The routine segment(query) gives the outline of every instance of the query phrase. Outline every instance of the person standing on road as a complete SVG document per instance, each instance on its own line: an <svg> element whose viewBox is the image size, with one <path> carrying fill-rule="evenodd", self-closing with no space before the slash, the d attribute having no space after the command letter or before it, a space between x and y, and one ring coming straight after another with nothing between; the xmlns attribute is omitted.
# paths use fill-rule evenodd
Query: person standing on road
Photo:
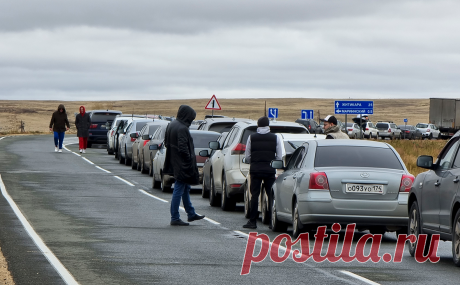
<svg viewBox="0 0 460 285"><path fill-rule="evenodd" d="M166 153L164 165L164 174L172 174L175 179L170 211L171 213L171 220L170 225L175 226L187 226L190 224L180 220L179 209L181 198L188 217L188 222L202 219L206 216L196 214L195 210L192 205L190 198L190 193L191 185L195 185L199 184L199 174L196 159L193 140L190 134L189 128L197 113L189 106L185 105L181 105L178 111L176 120L172 121L168 126L165 133L165 141Z"/></svg>
<svg viewBox="0 0 460 285"><path fill-rule="evenodd" d="M270 166L272 160L282 160L282 143L280 137L274 134L270 133L269 122L269 118L265 116L258 119L258 124L257 133L250 135L246 143L245 158L245 162L250 164L250 190L251 194L250 207L250 220L242 227L244 228L257 229L257 219L259 215L258 206L261 189L261 184L263 180L265 190L268 195L269 206L271 202L271 189L275 179L276 170Z"/></svg>
<svg viewBox="0 0 460 285"><path fill-rule="evenodd" d="M50 123L49 127L50 131L54 131L54 135L55 151L56 152L62 153L62 146L64 138L65 132L69 130L70 126L65 108L63 104L58 105L58 110L53 113Z"/></svg>
<svg viewBox="0 0 460 285"><path fill-rule="evenodd" d="M80 113L76 115L75 123L77 130L77 136L79 139L79 149L80 153L86 153L87 143L89 135L89 129L91 125L91 119L89 115L90 114L87 114L84 106L80 106L79 111L81 112Z"/></svg>
<svg viewBox="0 0 460 285"><path fill-rule="evenodd" d="M337 125L337 120L335 116L329 115L325 118L320 120L324 122L324 127L325 131L324 134L326 135L326 139L349 139L348 135L342 132L338 126Z"/></svg>

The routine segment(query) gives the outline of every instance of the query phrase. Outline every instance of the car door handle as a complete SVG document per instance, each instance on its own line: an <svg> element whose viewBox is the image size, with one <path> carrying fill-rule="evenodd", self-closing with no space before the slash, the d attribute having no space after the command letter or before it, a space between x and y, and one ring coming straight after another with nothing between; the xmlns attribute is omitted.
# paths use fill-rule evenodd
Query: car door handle
<svg viewBox="0 0 460 285"><path fill-rule="evenodd" d="M435 186L439 186L441 183L438 181L434 183Z"/></svg>

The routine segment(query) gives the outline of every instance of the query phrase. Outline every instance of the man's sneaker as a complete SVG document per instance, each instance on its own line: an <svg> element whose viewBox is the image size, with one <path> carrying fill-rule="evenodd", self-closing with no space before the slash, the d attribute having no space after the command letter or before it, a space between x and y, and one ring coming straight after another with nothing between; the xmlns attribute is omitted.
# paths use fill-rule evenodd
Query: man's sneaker
<svg viewBox="0 0 460 285"><path fill-rule="evenodd" d="M176 220L178 221L174 220L176 221L171 221L170 224L172 226L187 226L190 224L185 222L184 222L181 220Z"/></svg>
<svg viewBox="0 0 460 285"><path fill-rule="evenodd" d="M58 152L58 147L55 147L55 152Z"/></svg>
<svg viewBox="0 0 460 285"><path fill-rule="evenodd" d="M200 215L196 214L194 217L190 218L189 217L187 221L190 222L192 222L197 220L201 220L201 219L205 218L205 215Z"/></svg>
<svg viewBox="0 0 460 285"><path fill-rule="evenodd" d="M248 221L247 224L243 225L243 229L244 228L256 229L257 227L257 226L256 222Z"/></svg>
<svg viewBox="0 0 460 285"><path fill-rule="evenodd" d="M81 149L78 151L81 153L84 151Z"/></svg>
<svg viewBox="0 0 460 285"><path fill-rule="evenodd" d="M58 152L61 153L62 153L62 149L59 149Z"/></svg>
<svg viewBox="0 0 460 285"><path fill-rule="evenodd" d="M83 151L84 155L86 152L86 150L84 148Z"/></svg>

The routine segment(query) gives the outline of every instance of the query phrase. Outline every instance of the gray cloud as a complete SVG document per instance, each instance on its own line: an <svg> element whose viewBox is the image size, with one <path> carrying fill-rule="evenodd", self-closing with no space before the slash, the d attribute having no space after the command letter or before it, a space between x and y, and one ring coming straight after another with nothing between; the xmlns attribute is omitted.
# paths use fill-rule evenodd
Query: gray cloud
<svg viewBox="0 0 460 285"><path fill-rule="evenodd" d="M456 36L460 21L460 3L453 1L227 1L135 1L60 1L54 0L32 1L0 1L0 99L76 99L93 100L191 98L206 98L214 94L225 98L248 97L348 97L361 98L455 96L460 84L457 79L460 72L460 39Z"/></svg>

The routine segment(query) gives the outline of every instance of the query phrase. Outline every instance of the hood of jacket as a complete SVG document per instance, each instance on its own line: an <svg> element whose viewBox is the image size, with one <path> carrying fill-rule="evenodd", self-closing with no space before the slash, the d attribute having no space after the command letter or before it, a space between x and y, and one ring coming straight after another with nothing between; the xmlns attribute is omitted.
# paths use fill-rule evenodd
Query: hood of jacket
<svg viewBox="0 0 460 285"><path fill-rule="evenodd" d="M324 131L324 134L332 133L341 132L338 126L333 126L331 127L330 127Z"/></svg>
<svg viewBox="0 0 460 285"><path fill-rule="evenodd" d="M59 105L57 110L60 111L58 110L63 109L65 114L66 112L66 110L64 105L62 104Z"/></svg>
<svg viewBox="0 0 460 285"><path fill-rule="evenodd" d="M267 127L258 127L257 129L257 133L261 134L265 134L270 133L270 129L269 126L265 126Z"/></svg>
<svg viewBox="0 0 460 285"><path fill-rule="evenodd" d="M79 110L81 115L84 115L86 112L86 110L84 106L80 106ZM83 108L83 112L82 113L81 108Z"/></svg>
<svg viewBox="0 0 460 285"><path fill-rule="evenodd" d="M181 105L179 108L177 115L177 120L181 122L187 126L189 128L192 122L196 117L196 112L190 106L186 105Z"/></svg>

